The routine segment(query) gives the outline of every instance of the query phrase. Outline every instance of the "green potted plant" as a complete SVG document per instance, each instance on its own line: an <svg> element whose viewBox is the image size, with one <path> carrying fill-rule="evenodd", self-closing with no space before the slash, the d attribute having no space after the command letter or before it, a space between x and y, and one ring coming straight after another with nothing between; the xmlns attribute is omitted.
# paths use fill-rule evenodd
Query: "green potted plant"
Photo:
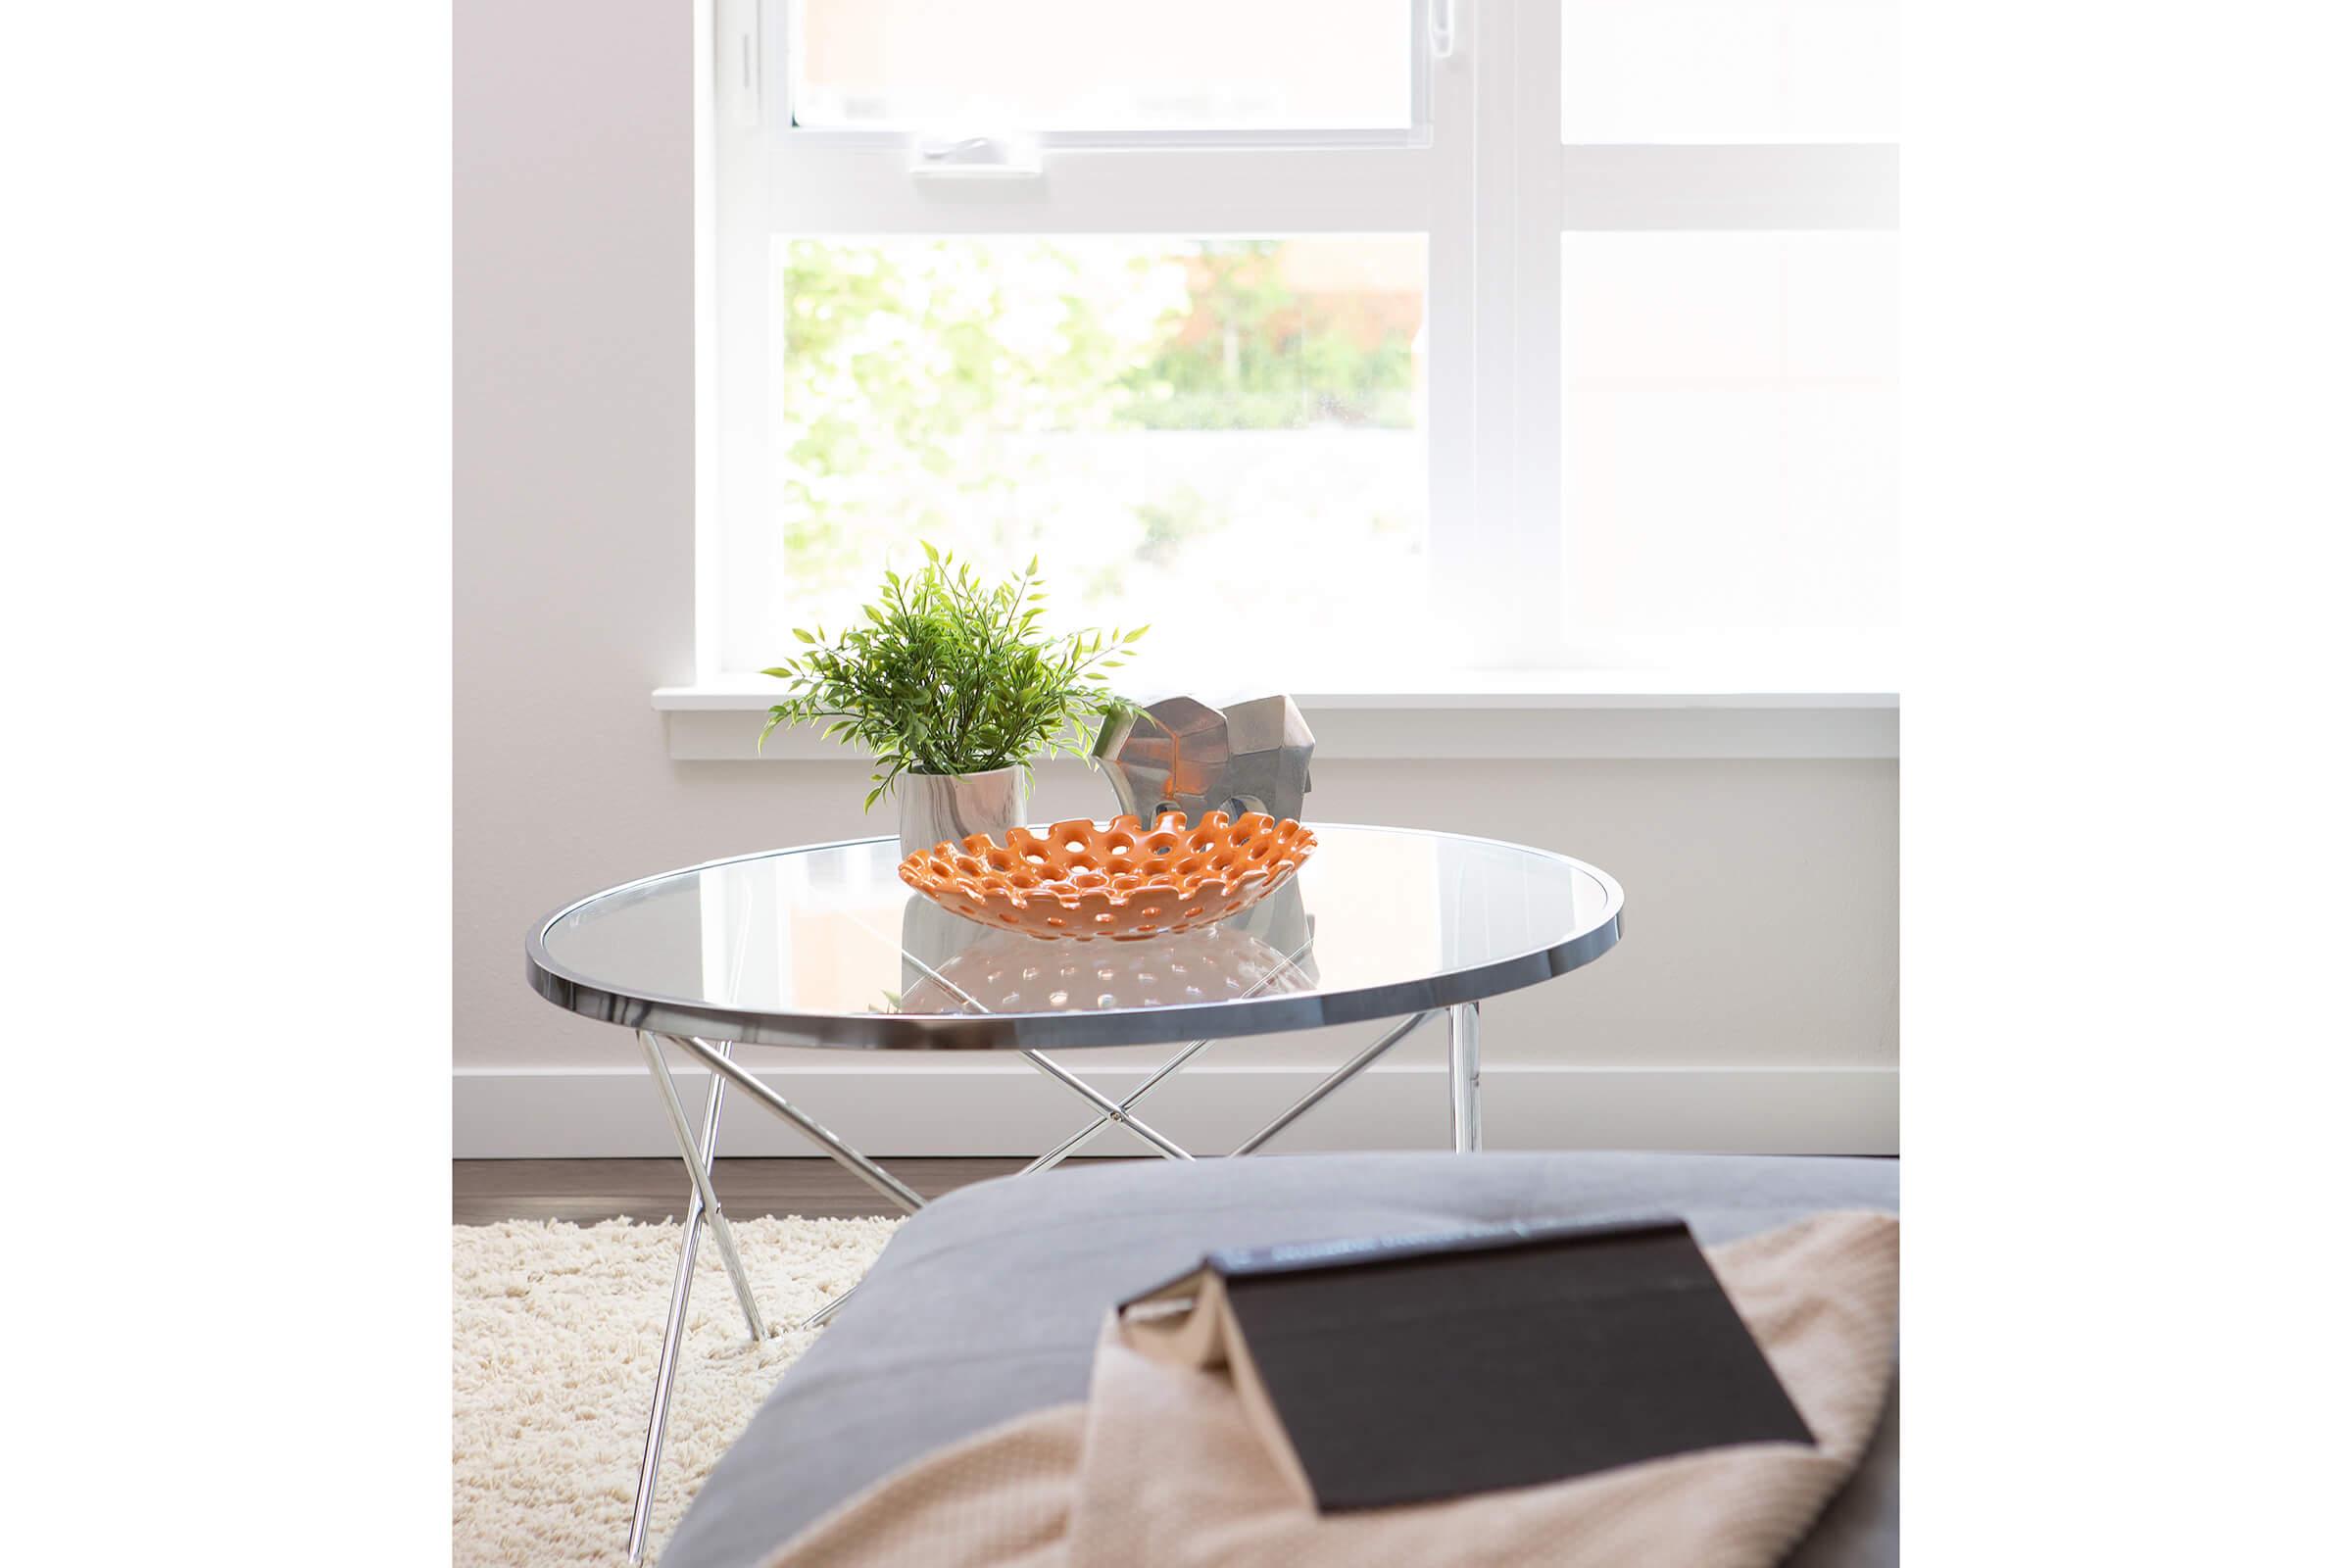
<svg viewBox="0 0 2352 1568"><path fill-rule="evenodd" d="M1040 629L1046 600L1035 558L1021 573L990 586L971 567L925 543L926 565L907 576L886 571L878 598L862 610L862 623L829 638L822 628L794 631L807 650L762 672L790 683L787 695L771 709L760 742L781 723L823 724L822 736L870 750L876 765L865 808L889 793L899 798L901 847L909 854L977 833L1000 833L1026 820L1031 764L1041 756L1086 754L1093 726L1117 705L1108 679L1146 628L1051 634Z"/></svg>

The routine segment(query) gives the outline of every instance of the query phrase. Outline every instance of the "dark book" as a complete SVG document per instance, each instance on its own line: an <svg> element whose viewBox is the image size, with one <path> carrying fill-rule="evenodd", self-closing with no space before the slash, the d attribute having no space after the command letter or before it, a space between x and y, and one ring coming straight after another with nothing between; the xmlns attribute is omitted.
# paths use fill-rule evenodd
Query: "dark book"
<svg viewBox="0 0 2352 1568"><path fill-rule="evenodd" d="M1480 1492L1545 1483L1684 1452L1753 1442L1815 1441L1683 1222L1661 1220L1602 1226L1512 1227L1400 1241L1328 1243L1210 1253L1199 1268L1120 1307L1131 1343L1153 1357L1196 1368L1227 1367L1251 1424L1296 1488L1322 1512L1433 1501Z"/></svg>

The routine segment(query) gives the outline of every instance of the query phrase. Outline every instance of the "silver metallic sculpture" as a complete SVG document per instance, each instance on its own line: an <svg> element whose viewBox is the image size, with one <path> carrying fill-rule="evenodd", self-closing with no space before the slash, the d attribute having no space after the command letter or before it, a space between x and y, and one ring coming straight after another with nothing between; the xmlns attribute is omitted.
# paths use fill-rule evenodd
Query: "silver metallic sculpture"
<svg viewBox="0 0 2352 1568"><path fill-rule="evenodd" d="M1180 809L1197 822L1204 812L1219 808L1234 816L1261 809L1279 819L1299 817L1311 783L1308 769L1315 741L1298 709L1289 697L1277 695L1238 704L1221 711L1189 697L1173 697L1141 710L1127 710L1104 720L1093 753L1109 776L1123 810L1149 825L1160 810Z"/></svg>

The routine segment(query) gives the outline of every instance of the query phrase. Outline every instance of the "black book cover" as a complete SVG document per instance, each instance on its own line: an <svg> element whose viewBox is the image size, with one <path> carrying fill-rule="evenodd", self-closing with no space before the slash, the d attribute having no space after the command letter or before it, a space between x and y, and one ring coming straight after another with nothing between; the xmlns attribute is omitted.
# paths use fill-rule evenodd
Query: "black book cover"
<svg viewBox="0 0 2352 1568"><path fill-rule="evenodd" d="M1201 1364L1225 1359L1262 1436L1322 1512L1431 1501L1484 1491L1540 1484L1688 1451L1754 1442L1814 1440L1682 1221L1648 1221L1628 1225L1502 1229L1391 1243L1346 1243L1210 1254L1200 1271L1143 1298L1220 1317L1186 1334Z"/></svg>

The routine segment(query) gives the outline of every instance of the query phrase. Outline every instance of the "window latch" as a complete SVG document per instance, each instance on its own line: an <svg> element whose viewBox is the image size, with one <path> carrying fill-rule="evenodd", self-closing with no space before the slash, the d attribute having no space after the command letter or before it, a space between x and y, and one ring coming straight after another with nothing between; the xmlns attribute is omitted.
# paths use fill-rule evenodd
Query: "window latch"
<svg viewBox="0 0 2352 1568"><path fill-rule="evenodd" d="M919 178L983 179L1039 177L1043 172L1039 143L1032 137L993 134L926 138L916 143L910 172Z"/></svg>
<svg viewBox="0 0 2352 1568"><path fill-rule="evenodd" d="M1456 50L1457 35L1456 0L1427 0L1430 49L1433 60L1442 61L1452 58Z"/></svg>

